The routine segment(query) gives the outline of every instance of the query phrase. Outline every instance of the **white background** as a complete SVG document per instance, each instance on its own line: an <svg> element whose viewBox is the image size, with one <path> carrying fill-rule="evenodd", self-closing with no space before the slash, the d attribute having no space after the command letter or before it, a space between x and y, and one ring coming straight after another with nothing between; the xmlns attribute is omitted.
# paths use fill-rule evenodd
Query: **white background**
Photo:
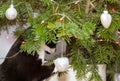
<svg viewBox="0 0 120 81"><path fill-rule="evenodd" d="M13 35L13 31L14 31L16 27L14 26L11 27L10 26L8 31L1 31L0 38L0 65L2 63L4 59L3 59L6 55L10 48L14 42L15 41L15 37Z"/></svg>

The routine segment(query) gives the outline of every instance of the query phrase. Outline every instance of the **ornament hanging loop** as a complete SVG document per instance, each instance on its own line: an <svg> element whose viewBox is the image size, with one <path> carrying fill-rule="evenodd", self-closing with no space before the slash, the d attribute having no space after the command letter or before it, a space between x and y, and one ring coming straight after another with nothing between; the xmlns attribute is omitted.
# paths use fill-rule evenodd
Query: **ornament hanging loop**
<svg viewBox="0 0 120 81"><path fill-rule="evenodd" d="M104 5L104 10L107 10L107 4Z"/></svg>
<svg viewBox="0 0 120 81"><path fill-rule="evenodd" d="M13 0L11 0L11 4L13 4Z"/></svg>

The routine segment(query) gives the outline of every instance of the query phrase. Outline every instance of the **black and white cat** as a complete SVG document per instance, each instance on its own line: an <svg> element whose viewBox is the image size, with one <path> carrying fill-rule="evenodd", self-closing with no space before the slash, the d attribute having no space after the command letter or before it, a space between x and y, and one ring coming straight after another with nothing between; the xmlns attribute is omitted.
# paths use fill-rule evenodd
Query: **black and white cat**
<svg viewBox="0 0 120 81"><path fill-rule="evenodd" d="M49 44L45 44L45 43L41 45L41 49L40 50L35 52L34 56L29 54L26 53L28 52L19 52L20 50L21 45L22 45L21 41L25 39L21 36L15 41L15 42L12 46L8 53L6 57L7 57L4 61L0 66L0 81L42 81L47 78L50 77L53 72L55 68L55 64L54 63L50 65L44 65L45 59L44 61L45 55L46 53L50 53L50 54L55 52L55 50L56 44L53 43Z"/></svg>

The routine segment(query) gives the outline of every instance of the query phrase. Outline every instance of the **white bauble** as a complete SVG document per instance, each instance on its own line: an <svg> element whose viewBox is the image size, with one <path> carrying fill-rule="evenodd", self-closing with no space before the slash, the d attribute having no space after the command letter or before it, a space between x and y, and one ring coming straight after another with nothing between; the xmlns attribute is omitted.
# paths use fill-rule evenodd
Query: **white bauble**
<svg viewBox="0 0 120 81"><path fill-rule="evenodd" d="M101 22L104 27L104 28L108 28L110 26L112 19L111 15L109 14L107 10L104 10L101 16L100 15Z"/></svg>
<svg viewBox="0 0 120 81"><path fill-rule="evenodd" d="M17 14L17 10L15 9L13 4L11 4L9 8L6 10L5 15L6 16L8 20L14 20L16 18Z"/></svg>
<svg viewBox="0 0 120 81"><path fill-rule="evenodd" d="M114 77L114 81L120 81L120 73L115 73Z"/></svg>
<svg viewBox="0 0 120 81"><path fill-rule="evenodd" d="M67 70L69 66L69 62L68 58L64 57L60 57L62 58L57 58L54 62L56 68L59 72L63 72Z"/></svg>

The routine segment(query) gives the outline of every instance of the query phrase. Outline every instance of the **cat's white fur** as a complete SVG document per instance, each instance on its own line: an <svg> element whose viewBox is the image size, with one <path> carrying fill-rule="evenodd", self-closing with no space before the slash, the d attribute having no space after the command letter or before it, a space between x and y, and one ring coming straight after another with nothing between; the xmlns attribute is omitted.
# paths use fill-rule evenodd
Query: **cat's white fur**
<svg viewBox="0 0 120 81"><path fill-rule="evenodd" d="M46 55L45 51L49 52L51 54L55 52L55 48L51 48L47 46L47 45L43 43L41 46L40 50L36 52L39 54L39 59L42 59L42 63L43 65L46 61L45 60L45 53Z"/></svg>

